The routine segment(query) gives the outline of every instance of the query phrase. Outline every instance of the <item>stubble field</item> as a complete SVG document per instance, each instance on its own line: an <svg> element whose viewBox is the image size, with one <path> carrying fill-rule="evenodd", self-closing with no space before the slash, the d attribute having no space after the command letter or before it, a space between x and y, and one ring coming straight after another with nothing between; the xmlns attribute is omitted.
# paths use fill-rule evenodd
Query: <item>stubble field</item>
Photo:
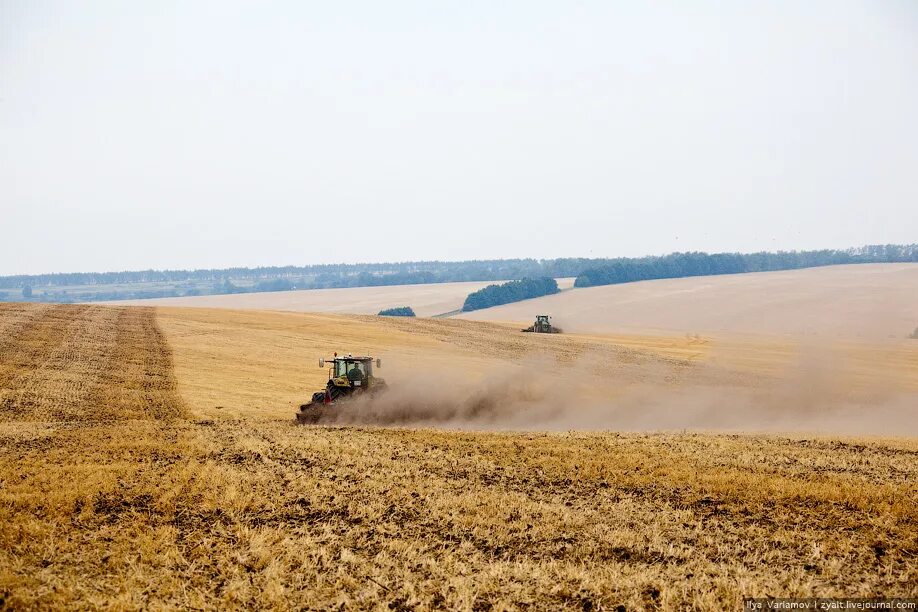
<svg viewBox="0 0 918 612"><path fill-rule="evenodd" d="M800 400L801 408L763 416L754 428L774 433L700 433L716 422L714 395L741 398L734 413L746 418L796 393L788 375L814 359L786 341L647 336L531 336L502 325L460 321L402 321L339 315L6 304L0 308L0 594L6 608L288 607L509 609L532 606L576 609L735 608L743 595L918 595L918 443L904 407L916 389L913 347L840 344L818 358L839 365L840 374L823 379L820 389L853 411L861 401L879 407L873 434L898 433L902 438L777 433L775 425L826 425L839 416L831 403ZM377 426L299 427L292 425L293 406L324 381L315 361L335 349L382 355L384 375L403 389L414 382L420 401L407 394L368 410ZM543 433L497 431L524 429L521 417Z"/></svg>

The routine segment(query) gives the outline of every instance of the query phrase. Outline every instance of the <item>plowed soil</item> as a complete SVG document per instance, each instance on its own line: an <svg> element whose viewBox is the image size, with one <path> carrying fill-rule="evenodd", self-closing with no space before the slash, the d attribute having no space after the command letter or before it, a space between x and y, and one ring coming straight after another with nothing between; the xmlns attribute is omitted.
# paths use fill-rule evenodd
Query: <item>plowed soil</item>
<svg viewBox="0 0 918 612"><path fill-rule="evenodd" d="M0 419L7 421L106 421L124 419L160 419L181 416L184 412L183 403L177 395L170 350L158 326L153 309L75 305L0 304Z"/></svg>

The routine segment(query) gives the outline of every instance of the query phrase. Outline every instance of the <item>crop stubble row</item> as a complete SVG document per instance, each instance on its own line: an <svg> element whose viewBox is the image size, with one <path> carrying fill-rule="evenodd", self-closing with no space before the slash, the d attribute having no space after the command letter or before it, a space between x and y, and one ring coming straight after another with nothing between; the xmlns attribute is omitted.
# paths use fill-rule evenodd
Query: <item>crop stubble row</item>
<svg viewBox="0 0 918 612"><path fill-rule="evenodd" d="M156 324L154 309L75 305L2 304L0 311L0 421L109 421L125 419L161 419L183 415L184 407L177 393L169 346Z"/></svg>

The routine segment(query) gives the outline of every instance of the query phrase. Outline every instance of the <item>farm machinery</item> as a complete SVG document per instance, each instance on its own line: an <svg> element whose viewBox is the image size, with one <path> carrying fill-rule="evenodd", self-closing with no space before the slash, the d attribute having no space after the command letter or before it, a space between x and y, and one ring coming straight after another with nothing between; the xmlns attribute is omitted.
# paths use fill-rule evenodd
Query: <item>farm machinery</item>
<svg viewBox="0 0 918 612"><path fill-rule="evenodd" d="M527 328L520 330L524 332L543 333L561 333L561 329L552 325L550 316L546 315L537 315L535 323Z"/></svg>
<svg viewBox="0 0 918 612"><path fill-rule="evenodd" d="M319 367L324 368L329 365L329 377L325 390L313 393L311 402L301 405L296 415L297 422L303 424L316 423L335 412L333 405L341 401L364 395L375 395L386 388L386 381L374 375L374 358L369 356L353 356L339 357L337 353L329 360L319 359ZM381 359L375 359L375 366L378 370L381 366Z"/></svg>

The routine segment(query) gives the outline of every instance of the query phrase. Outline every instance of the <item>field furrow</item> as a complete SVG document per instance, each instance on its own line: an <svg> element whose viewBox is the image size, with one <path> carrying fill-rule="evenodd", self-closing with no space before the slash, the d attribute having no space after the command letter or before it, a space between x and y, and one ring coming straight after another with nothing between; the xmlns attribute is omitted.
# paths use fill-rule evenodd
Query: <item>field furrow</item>
<svg viewBox="0 0 918 612"><path fill-rule="evenodd" d="M21 329L30 321L48 310L49 306L41 304L33 304L0 302L0 359L4 356L5 351L16 344Z"/></svg>
<svg viewBox="0 0 918 612"><path fill-rule="evenodd" d="M45 359L35 369L22 371L14 382L3 405L10 409L7 417L19 420L66 421L81 420L100 416L98 412L85 409L86 400L93 387L100 385L101 371L107 369L109 364L107 357L113 349L113 339L110 331L114 326L118 312L107 308L91 307L67 329L67 335L62 343L47 352ZM99 406L100 411L104 411L104 406Z"/></svg>
<svg viewBox="0 0 918 612"><path fill-rule="evenodd" d="M0 405L6 405L9 394L20 392L33 373L41 369L51 355L62 345L68 342L74 330L83 325L90 306L78 306L61 310L57 308L41 307L31 316L26 315L11 325L0 349L0 399Z"/></svg>
<svg viewBox="0 0 918 612"><path fill-rule="evenodd" d="M172 354L155 321L154 311L150 309L127 308L122 311L116 333L113 360L117 367L112 369L111 374L114 383L98 388L98 402L116 405L124 413L130 414L132 418L150 418L159 419L181 416L185 410L176 393L176 383L172 368Z"/></svg>
<svg viewBox="0 0 918 612"><path fill-rule="evenodd" d="M60 306L38 309L37 315L8 325L16 330L7 337L6 350L0 371L0 419L19 421L104 421L141 418L158 418L182 413L182 403L175 392L175 382L171 372L171 354L156 326L154 311L150 309L74 306Z"/></svg>

